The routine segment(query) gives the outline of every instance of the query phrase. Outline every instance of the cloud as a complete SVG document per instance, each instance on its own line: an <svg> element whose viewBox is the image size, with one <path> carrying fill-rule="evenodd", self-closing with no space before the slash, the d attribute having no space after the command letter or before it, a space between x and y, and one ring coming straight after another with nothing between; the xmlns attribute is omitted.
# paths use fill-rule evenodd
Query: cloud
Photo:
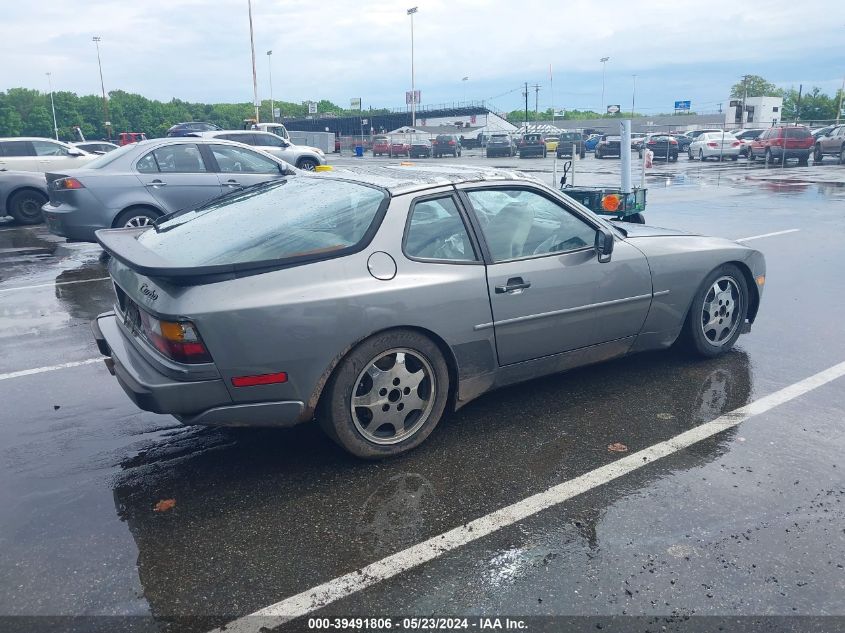
<svg viewBox="0 0 845 633"><path fill-rule="evenodd" d="M709 0L706 5L668 0L529 0L518 3L502 0L358 0L285 0L252 0L260 97L268 96L266 51L272 49L274 97L292 101L326 98L345 105L350 97L362 97L366 106L399 106L410 86L410 20L405 9L415 4L420 8L414 19L416 83L427 103L485 97L510 92L495 103L517 107L521 99L518 88L523 80L542 83L541 105L551 104L548 67L554 67L555 101L570 107L600 107L601 57L607 55L607 101L629 103L633 74L638 74L638 103L658 109L674 95L685 95L714 107L741 73L753 72L787 85L808 80L834 91L841 60L841 34L845 12L839 0L820 0L814 4L824 20L807 18L806 5L786 0L770 0L765 7L733 0ZM3 88L18 86L46 89L46 72L53 72L54 88L88 94L99 92L99 77L92 35L100 35L105 89L118 88L161 99L178 98L195 101L251 101L252 81L246 0L148 0L133 4L110 0L63 3L33 0L4 7Z"/></svg>

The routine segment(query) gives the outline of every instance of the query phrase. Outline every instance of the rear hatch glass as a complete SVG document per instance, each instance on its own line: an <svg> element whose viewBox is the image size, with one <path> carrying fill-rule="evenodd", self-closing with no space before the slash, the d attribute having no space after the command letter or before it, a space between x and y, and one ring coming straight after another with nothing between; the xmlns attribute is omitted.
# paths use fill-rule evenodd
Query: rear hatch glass
<svg viewBox="0 0 845 633"><path fill-rule="evenodd" d="M175 266L182 267L223 265L317 258L347 253L372 236L376 219L387 198L383 190L357 183L321 178L299 176L261 185L176 216L145 232L138 239L139 244Z"/></svg>
<svg viewBox="0 0 845 633"><path fill-rule="evenodd" d="M808 129L804 128L785 128L785 134L786 138L798 139L809 138L811 134Z"/></svg>

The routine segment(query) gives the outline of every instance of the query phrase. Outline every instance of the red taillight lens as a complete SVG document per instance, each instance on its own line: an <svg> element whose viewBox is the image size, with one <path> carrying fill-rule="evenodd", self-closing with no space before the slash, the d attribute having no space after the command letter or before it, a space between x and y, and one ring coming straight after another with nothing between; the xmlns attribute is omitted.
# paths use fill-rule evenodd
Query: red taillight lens
<svg viewBox="0 0 845 633"><path fill-rule="evenodd" d="M60 179L55 181L54 185L55 189L60 190L73 190L85 188L83 184L77 179L72 177Z"/></svg>
<svg viewBox="0 0 845 633"><path fill-rule="evenodd" d="M678 142L676 140L672 139L670 141L671 146L672 145L678 145Z"/></svg>
<svg viewBox="0 0 845 633"><path fill-rule="evenodd" d="M166 321L160 320L139 309L142 328L145 336L159 352L175 361L190 364L207 363L212 361L211 357L202 341L194 324L189 321Z"/></svg>
<svg viewBox="0 0 845 633"><path fill-rule="evenodd" d="M735 141L731 143L732 147L738 147L740 146L740 142L739 141Z"/></svg>
<svg viewBox="0 0 845 633"><path fill-rule="evenodd" d="M264 374L258 375L233 377L231 381L234 387L239 387L255 386L273 384L278 384L287 382L288 377L286 372L279 372L277 373Z"/></svg>
<svg viewBox="0 0 845 633"><path fill-rule="evenodd" d="M717 148L718 146L719 145L715 142L708 142L707 145L708 147L713 148Z"/></svg>
<svg viewBox="0 0 845 633"><path fill-rule="evenodd" d="M456 144L454 140L451 140L447 143L451 146L454 146Z"/></svg>

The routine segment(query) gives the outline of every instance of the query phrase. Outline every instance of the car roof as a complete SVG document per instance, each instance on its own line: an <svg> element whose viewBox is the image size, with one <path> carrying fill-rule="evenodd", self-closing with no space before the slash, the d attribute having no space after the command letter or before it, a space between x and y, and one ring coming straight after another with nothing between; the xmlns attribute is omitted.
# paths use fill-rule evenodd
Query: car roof
<svg viewBox="0 0 845 633"><path fill-rule="evenodd" d="M68 143L51 138L45 137L22 137L4 137L0 138L0 141L32 141L36 140L41 141L45 141L63 144L64 145L68 145Z"/></svg>
<svg viewBox="0 0 845 633"><path fill-rule="evenodd" d="M351 166L340 168L335 168L331 171L317 173L314 177L352 181L375 186L385 189L392 195L399 195L436 187L475 182L506 181L523 181L527 183L542 184L539 179L520 172L498 168L461 165L398 165Z"/></svg>

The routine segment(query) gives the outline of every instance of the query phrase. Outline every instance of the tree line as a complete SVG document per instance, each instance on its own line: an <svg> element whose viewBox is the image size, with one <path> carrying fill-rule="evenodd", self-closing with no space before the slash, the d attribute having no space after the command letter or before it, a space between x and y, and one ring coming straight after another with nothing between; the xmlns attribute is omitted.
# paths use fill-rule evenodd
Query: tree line
<svg viewBox="0 0 845 633"><path fill-rule="evenodd" d="M193 103L176 99L164 102L120 90L109 92L108 107L112 132L144 132L151 138L165 136L167 129L175 123L187 121L206 121L227 129L242 129L245 120L254 117L254 106L250 103L219 103L215 104ZM780 96L784 98L782 121L819 121L836 119L841 90L832 95L825 94L817 87L809 88L799 96L796 88L780 89L759 76L749 75L732 87L731 97L756 96ZM49 93L23 88L12 88L0 94L0 137L15 136L53 137L53 123ZM78 126L87 139L107 138L102 97L95 95L78 95L67 90L53 93L59 138L65 140L78 140L73 127ZM528 112L532 120L615 118L631 117L630 113L607 115L588 110L567 110L564 116L555 116L551 108L539 113ZM274 106L280 110L280 116L296 118L308 116L308 105L275 100ZM361 112L347 110L327 100L317 102L318 113L340 116L358 116ZM519 125L525 117L524 110L515 110L506 114L509 121ZM271 120L270 100L264 100L260 106L261 120ZM387 114L387 109L367 111L368 115Z"/></svg>

